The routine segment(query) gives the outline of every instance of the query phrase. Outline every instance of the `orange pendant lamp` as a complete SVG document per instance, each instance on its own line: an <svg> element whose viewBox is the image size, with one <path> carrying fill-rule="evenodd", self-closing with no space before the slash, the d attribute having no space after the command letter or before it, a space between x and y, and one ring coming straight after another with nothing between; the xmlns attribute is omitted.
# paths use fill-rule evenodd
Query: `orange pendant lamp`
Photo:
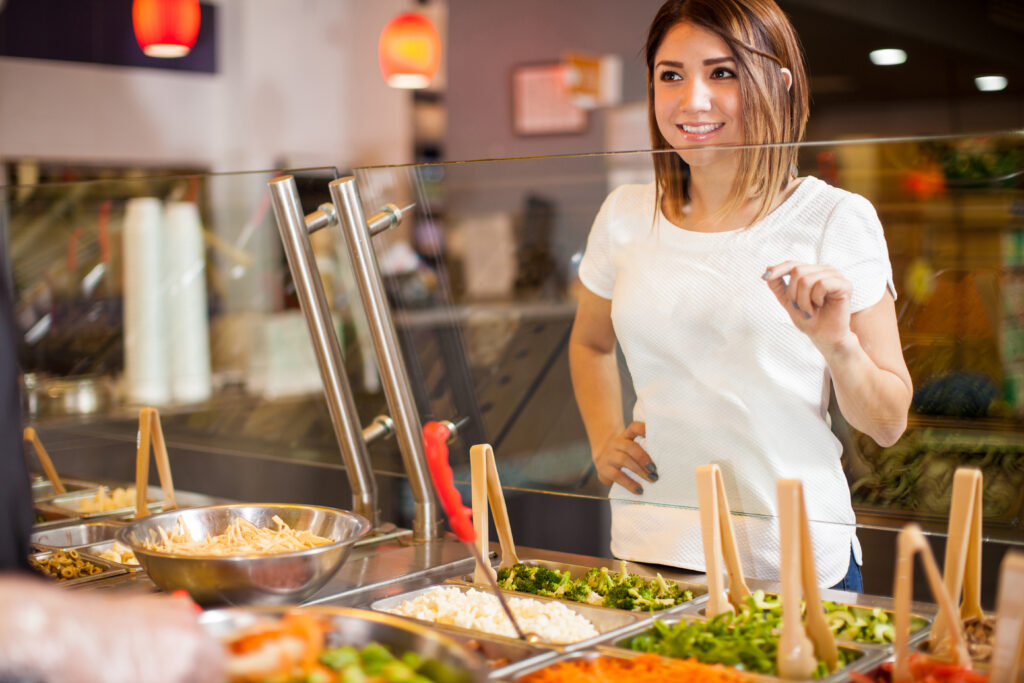
<svg viewBox="0 0 1024 683"><path fill-rule="evenodd" d="M383 77L390 87L414 89L427 87L436 75L440 63L441 45L439 34L432 22L424 16L414 13L406 13L395 17L386 24L381 34L378 47L379 64Z"/></svg>
<svg viewBox="0 0 1024 683"><path fill-rule="evenodd" d="M186 56L194 45L200 26L200 9L199 0L134 0L132 11L134 33L139 46L148 57L174 58Z"/></svg>

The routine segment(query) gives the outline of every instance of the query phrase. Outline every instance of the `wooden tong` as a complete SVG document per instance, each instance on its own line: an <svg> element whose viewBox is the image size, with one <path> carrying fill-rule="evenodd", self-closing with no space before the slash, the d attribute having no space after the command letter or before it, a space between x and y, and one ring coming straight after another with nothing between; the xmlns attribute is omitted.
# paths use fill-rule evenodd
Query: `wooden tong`
<svg viewBox="0 0 1024 683"><path fill-rule="evenodd" d="M996 622L994 634L992 664L989 680L993 683L1013 683L1019 681L1024 660L1024 593L1021 589L1024 584L1024 553L1012 552L1006 555L1001 566L998 594Z"/></svg>
<svg viewBox="0 0 1024 683"><path fill-rule="evenodd" d="M812 677L819 659L825 661L830 673L838 668L838 653L833 633L827 625L819 591L809 528L801 482L797 480L778 480L777 487L779 514L781 557L780 569L782 589L782 631L777 653L777 661L780 677L790 679L808 679ZM801 616L801 598L806 602L806 631Z"/></svg>
<svg viewBox="0 0 1024 683"><path fill-rule="evenodd" d="M971 661L967 648L962 625L955 608L955 604L943 581L933 554L918 524L908 524L900 531L897 541L897 559L894 590L895 613L894 622L895 634L894 638L895 658L892 674L892 683L911 683L913 679L909 667L909 635L911 620L911 604L913 595L914 555L920 553L933 596L939 607L941 618L945 620L950 645L948 654L955 666L970 667Z"/></svg>
<svg viewBox="0 0 1024 683"><path fill-rule="evenodd" d="M493 449L489 444L480 444L472 447L470 451L472 502L472 512L480 556L485 558L489 556L488 533L488 501L494 515L501 551L499 568L509 567L519 562L515 548L505 501L498 474ZM484 574L485 569L478 563L474 572L474 583L485 583L489 580Z"/></svg>
<svg viewBox="0 0 1024 683"><path fill-rule="evenodd" d="M955 473L944 563L944 579L946 590L955 603L964 591L959 618L962 622L972 618L983 618L983 612L980 601L982 508L983 476L978 468L960 467ZM949 655L949 632L941 611L933 623L928 649L934 654Z"/></svg>
<svg viewBox="0 0 1024 683"><path fill-rule="evenodd" d="M147 495L149 472L149 457L151 437L158 473L164 496L162 509L166 511L176 509L173 483L167 451L158 411L152 407L143 407L140 411L137 444L136 475L136 519L140 519L149 515Z"/></svg>
<svg viewBox="0 0 1024 683"><path fill-rule="evenodd" d="M709 617L725 612L732 612L742 606L750 591L745 582L739 558L723 481L719 465L712 464L697 467L696 472L699 508L709 596L705 610ZM723 586L721 568L724 563L728 573L728 594Z"/></svg>
<svg viewBox="0 0 1024 683"><path fill-rule="evenodd" d="M41 441L36 431L33 427L25 427L23 434L23 441L29 443L33 448L40 463L56 494L62 494L66 493L66 489L60 478L52 461Z"/></svg>

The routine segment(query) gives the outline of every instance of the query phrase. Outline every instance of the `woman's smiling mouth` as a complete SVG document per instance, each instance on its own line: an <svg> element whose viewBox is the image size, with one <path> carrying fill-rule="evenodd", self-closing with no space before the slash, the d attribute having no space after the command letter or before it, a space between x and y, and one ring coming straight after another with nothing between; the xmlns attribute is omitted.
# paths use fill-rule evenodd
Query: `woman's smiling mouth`
<svg viewBox="0 0 1024 683"><path fill-rule="evenodd" d="M725 123L709 123L707 124L677 124L677 127L685 133L692 135L704 135L716 131L722 127Z"/></svg>

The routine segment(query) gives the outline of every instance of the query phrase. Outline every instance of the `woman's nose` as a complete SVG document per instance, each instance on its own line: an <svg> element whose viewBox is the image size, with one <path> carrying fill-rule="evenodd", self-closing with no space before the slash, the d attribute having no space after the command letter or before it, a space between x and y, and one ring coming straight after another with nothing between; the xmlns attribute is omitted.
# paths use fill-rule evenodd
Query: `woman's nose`
<svg viewBox="0 0 1024 683"><path fill-rule="evenodd" d="M680 104L681 109L688 112L705 112L710 110L711 106L711 94L707 84L700 79L695 78L691 78L688 82Z"/></svg>

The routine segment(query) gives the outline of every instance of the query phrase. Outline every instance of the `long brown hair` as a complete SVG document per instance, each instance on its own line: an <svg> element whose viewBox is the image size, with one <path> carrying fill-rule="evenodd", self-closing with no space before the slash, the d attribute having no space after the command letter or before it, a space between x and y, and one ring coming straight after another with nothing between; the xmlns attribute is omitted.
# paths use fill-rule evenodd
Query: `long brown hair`
<svg viewBox="0 0 1024 683"><path fill-rule="evenodd" d="M673 149L661 134L656 119L654 101L654 64L656 53L669 30L681 22L688 22L715 33L725 41L735 57L744 112L743 123L744 143L749 146L743 148L738 172L722 209L723 213L736 209L752 196L760 200L754 223L767 214L778 195L795 172L797 149L795 145L774 145L770 143L797 143L803 138L808 114L808 93L806 72L798 38L788 18L773 0L667 0L652 21L645 48L647 68L648 118L653 150ZM681 214L689 199L689 166L676 154L655 151L656 197L660 208L663 196L668 208ZM792 84L788 91L781 70L784 66L792 73Z"/></svg>

